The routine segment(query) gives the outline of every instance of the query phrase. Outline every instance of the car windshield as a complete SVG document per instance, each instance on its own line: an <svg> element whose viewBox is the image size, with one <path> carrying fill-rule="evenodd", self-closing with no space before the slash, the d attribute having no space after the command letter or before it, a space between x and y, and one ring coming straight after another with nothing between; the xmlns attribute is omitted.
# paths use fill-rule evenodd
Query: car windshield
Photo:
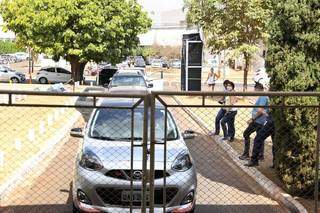
<svg viewBox="0 0 320 213"><path fill-rule="evenodd" d="M146 83L143 77L141 76L114 76L112 80L111 85L112 87L123 86L141 86L146 87Z"/></svg>
<svg viewBox="0 0 320 213"><path fill-rule="evenodd" d="M142 140L143 136L143 120L144 112L143 108L139 108L134 110L134 122L133 135L131 135L131 110L125 109L100 109L95 112L94 118L90 126L91 126L89 134L89 137L98 139L107 140L119 140L130 141L132 137L136 140ZM165 110L161 109L155 109L155 137L157 141L162 141L164 138L165 130ZM167 122L167 140L178 140L178 133L177 128L174 122L170 113L168 111ZM148 135L150 132L150 120L148 121L149 126Z"/></svg>

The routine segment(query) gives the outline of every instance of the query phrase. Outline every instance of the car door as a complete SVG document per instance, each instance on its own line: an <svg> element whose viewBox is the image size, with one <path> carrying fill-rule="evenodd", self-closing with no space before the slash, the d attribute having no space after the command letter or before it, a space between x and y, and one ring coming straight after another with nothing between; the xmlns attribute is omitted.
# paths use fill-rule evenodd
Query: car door
<svg viewBox="0 0 320 213"><path fill-rule="evenodd" d="M9 72L3 68L0 68L0 81L2 81L0 82L7 81L6 77L7 79L7 76L6 72Z"/></svg>
<svg viewBox="0 0 320 213"><path fill-rule="evenodd" d="M57 81L56 70L54 67L52 67L44 69L45 73L44 71L44 77L47 78L48 81L51 82L55 82Z"/></svg>
<svg viewBox="0 0 320 213"><path fill-rule="evenodd" d="M64 82L62 83L68 82L71 78L71 72L65 69L61 68L57 68L57 75L59 79L59 82Z"/></svg>

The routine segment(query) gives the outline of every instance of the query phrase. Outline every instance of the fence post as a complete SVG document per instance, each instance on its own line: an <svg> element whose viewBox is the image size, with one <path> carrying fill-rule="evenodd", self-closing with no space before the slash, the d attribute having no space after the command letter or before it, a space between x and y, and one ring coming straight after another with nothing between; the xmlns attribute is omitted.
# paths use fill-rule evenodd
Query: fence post
<svg viewBox="0 0 320 213"><path fill-rule="evenodd" d="M150 173L149 177L150 185L150 194L149 211L150 213L154 213L154 176L155 158L155 102L156 96L153 94L151 94L151 105L150 130Z"/></svg>
<svg viewBox="0 0 320 213"><path fill-rule="evenodd" d="M147 202L147 187L148 177L147 166L148 156L147 158L148 152L148 118L149 104L150 102L149 97L147 94L144 98L144 112L143 131L143 145L142 143L143 153L142 172L143 172L142 183L142 207L141 211L142 213L146 213Z"/></svg>
<svg viewBox="0 0 320 213"><path fill-rule="evenodd" d="M314 212L317 213L318 211L318 206L319 188L319 154L320 136L320 107L319 105L318 110L317 133L316 153L316 163L315 168L316 166L315 177L315 195L314 193L315 207Z"/></svg>

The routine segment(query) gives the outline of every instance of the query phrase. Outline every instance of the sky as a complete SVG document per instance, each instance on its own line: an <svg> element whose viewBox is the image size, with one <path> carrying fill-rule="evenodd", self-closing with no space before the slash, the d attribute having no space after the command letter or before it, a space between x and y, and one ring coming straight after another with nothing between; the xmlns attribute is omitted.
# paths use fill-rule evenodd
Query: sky
<svg viewBox="0 0 320 213"><path fill-rule="evenodd" d="M151 11L163 11L170 10L179 9L183 7L183 0L138 0L138 1L146 10Z"/></svg>

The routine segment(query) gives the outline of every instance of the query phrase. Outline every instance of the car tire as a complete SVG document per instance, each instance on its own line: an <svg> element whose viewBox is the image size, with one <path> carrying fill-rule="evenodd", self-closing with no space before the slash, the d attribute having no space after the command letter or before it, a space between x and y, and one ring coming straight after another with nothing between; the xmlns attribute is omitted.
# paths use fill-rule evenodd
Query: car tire
<svg viewBox="0 0 320 213"><path fill-rule="evenodd" d="M17 77L13 77L10 79L12 83L19 83L20 81Z"/></svg>
<svg viewBox="0 0 320 213"><path fill-rule="evenodd" d="M48 82L48 81L45 77L41 77L39 80L39 83L42 84L47 84Z"/></svg>

